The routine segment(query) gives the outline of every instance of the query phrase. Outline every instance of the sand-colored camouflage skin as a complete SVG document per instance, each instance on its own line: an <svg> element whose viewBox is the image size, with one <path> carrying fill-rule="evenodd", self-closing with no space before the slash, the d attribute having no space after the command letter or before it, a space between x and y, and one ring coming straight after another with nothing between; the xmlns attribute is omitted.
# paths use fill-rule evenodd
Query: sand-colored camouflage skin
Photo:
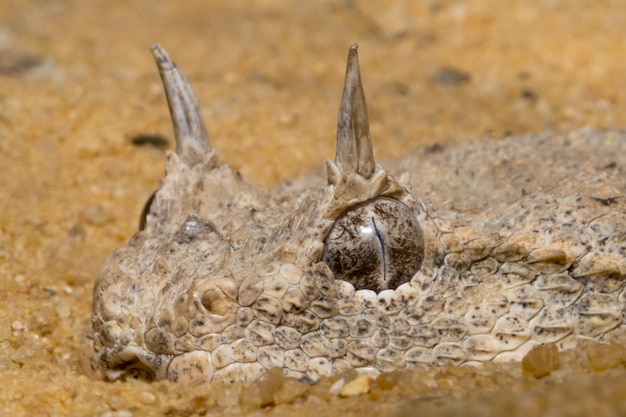
<svg viewBox="0 0 626 417"><path fill-rule="evenodd" d="M379 164L374 163L355 46L351 47L339 119L337 158L326 163L327 175L300 179L271 189L261 188L219 162L218 150L211 148L192 92L163 48L153 48L165 84L177 138L177 150L166 155L166 174L147 213L145 227L106 260L94 286L92 323L85 336L84 367L89 376L111 380L135 377L186 382L253 381L277 366L287 375L313 380L351 368L376 373L425 364L458 364L518 360L537 344L557 342L560 349L573 348L581 338L607 342L624 333L626 308L626 206L625 199L626 133L619 131L598 132L588 128L566 135L548 134L492 139L454 146L440 145L416 151L402 160ZM392 237L413 242L419 270L400 282L338 280L325 260L325 241L336 221L352 208L382 201L399 201L412 217L409 221L396 214ZM347 257L358 263L358 243L346 239ZM396 270L409 269L402 260ZM418 232L404 228L417 223Z"/></svg>

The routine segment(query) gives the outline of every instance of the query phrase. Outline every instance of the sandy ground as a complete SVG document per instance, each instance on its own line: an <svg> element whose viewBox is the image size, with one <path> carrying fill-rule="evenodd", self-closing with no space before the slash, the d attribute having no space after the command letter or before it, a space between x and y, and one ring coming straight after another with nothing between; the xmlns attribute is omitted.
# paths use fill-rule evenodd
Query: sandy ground
<svg viewBox="0 0 626 417"><path fill-rule="evenodd" d="M432 0L428 1L329 0L306 2L259 0L166 1L74 0L4 0L0 9L0 367L0 415L97 415L106 416L238 414L359 415L387 413L461 415L606 415L626 413L624 358L621 350L558 356L561 366L547 378L535 378L520 367L451 368L403 373L375 382L368 394L346 398L328 395L330 380L309 388L278 378L274 385L193 390L163 382L154 384L93 382L82 375L80 364L81 335L89 319L92 283L102 259L116 247L124 244L136 228L139 212L163 173L164 147L134 146L131 139L140 134L156 134L171 138L169 118L158 75L147 46L158 41L168 49L197 91L214 145L222 151L224 161L259 183L270 184L318 169L324 158L334 155L334 132L348 46L358 40L377 158L398 157L420 145L546 130L565 131L591 124L600 128L626 126L626 9L621 0L475 1Z"/></svg>

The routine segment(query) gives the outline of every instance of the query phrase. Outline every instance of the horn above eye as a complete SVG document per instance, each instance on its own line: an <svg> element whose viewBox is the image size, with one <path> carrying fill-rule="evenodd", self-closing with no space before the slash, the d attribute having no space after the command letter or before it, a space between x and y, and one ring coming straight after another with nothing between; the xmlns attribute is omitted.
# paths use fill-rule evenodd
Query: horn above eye
<svg viewBox="0 0 626 417"><path fill-rule="evenodd" d="M335 222L325 240L323 259L333 272L336 278L353 283L356 289L370 289L378 292L387 289L394 289L411 279L421 266L424 256L424 239L421 227L410 208L399 201L385 197L380 197L362 203L347 209Z"/></svg>
<svg viewBox="0 0 626 417"><path fill-rule="evenodd" d="M367 178L371 177L375 169L375 164L370 134L366 101L362 85L360 70L357 51L359 45L353 44L349 49L344 86L338 117L337 135L336 162L345 174L353 172Z"/></svg>

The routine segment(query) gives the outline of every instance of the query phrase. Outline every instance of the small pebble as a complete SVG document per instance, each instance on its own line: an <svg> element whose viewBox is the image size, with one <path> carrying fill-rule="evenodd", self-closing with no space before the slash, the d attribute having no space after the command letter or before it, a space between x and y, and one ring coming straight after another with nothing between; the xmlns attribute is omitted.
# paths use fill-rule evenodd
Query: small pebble
<svg viewBox="0 0 626 417"><path fill-rule="evenodd" d="M47 293L47 294L51 296L55 296L59 293L57 291L51 288L43 288L43 291Z"/></svg>
<svg viewBox="0 0 626 417"><path fill-rule="evenodd" d="M433 78L437 84L448 85L458 85L463 84L469 82L471 78L470 74L462 70L450 67L443 67L438 69Z"/></svg>
<svg viewBox="0 0 626 417"><path fill-rule="evenodd" d="M26 330L27 328L25 324L17 320L13 322L11 326L12 330L19 331Z"/></svg>
<svg viewBox="0 0 626 417"><path fill-rule="evenodd" d="M345 380L344 378L340 378L330 386L329 392L330 394L336 396L340 395L342 389L345 384Z"/></svg>
<svg viewBox="0 0 626 417"><path fill-rule="evenodd" d="M88 222L94 225L99 226L104 224L110 220L110 215L102 206L98 204L93 204L95 205L88 206L83 212L84 219Z"/></svg>
<svg viewBox="0 0 626 417"><path fill-rule="evenodd" d="M548 344L546 345L540 345L531 350L522 360L523 375L537 378L541 378L560 368L560 359L558 350L556 344Z"/></svg>
<svg viewBox="0 0 626 417"><path fill-rule="evenodd" d="M346 397L360 395L369 392L373 379L370 375L359 375L354 379L350 381L344 385L340 392L340 397Z"/></svg>
<svg viewBox="0 0 626 417"><path fill-rule="evenodd" d="M100 414L99 417L133 417L134 414L131 411L127 410L118 410L116 411L111 411L105 412Z"/></svg>
<svg viewBox="0 0 626 417"><path fill-rule="evenodd" d="M140 393L139 397L141 402L148 405L150 404L154 404L156 401L156 397L152 392L145 392L145 391Z"/></svg>
<svg viewBox="0 0 626 417"><path fill-rule="evenodd" d="M596 371L604 371L623 365L626 361L626 348L621 345L595 344L587 348L590 368Z"/></svg>
<svg viewBox="0 0 626 417"><path fill-rule="evenodd" d="M140 146L149 145L155 147L166 147L169 142L167 138L161 135L157 134L139 134L131 138L131 143L136 146Z"/></svg>

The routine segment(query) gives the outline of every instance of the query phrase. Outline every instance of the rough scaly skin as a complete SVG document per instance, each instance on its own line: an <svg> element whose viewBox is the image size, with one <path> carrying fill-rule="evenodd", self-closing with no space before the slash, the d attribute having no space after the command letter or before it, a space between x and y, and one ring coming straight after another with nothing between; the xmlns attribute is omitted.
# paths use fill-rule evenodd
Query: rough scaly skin
<svg viewBox="0 0 626 417"><path fill-rule="evenodd" d="M339 124L337 160L327 163L327 179L315 176L267 190L244 179L226 165L218 165L218 152L211 148L190 89L178 71L159 46L152 47L165 80L177 138L177 152L166 153L166 174L150 207L145 229L135 234L127 246L116 250L105 262L94 286L92 322L84 341L84 366L90 376L112 380L129 377L157 378L183 382L252 381L277 366L287 375L314 379L350 368L376 372L428 364L518 360L535 345L556 341L561 349L572 348L581 338L601 341L624 340L626 305L626 241L625 200L626 132L585 129L565 135L539 134L423 149L394 164L374 165L354 45L351 49ZM424 242L423 262L417 274L398 287L374 292L337 279L323 261L324 239L335 221L346 209L381 196L403 202L421 225Z"/></svg>

